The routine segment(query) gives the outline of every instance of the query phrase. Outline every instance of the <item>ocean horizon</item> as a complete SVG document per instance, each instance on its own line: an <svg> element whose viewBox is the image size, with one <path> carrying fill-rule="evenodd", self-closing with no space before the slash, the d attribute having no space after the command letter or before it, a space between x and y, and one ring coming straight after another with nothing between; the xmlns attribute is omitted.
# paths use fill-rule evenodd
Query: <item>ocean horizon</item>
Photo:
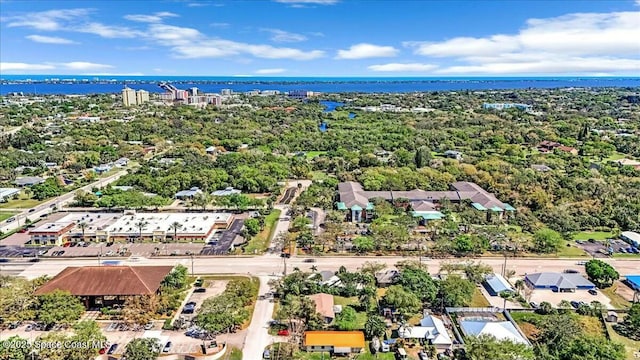
<svg viewBox="0 0 640 360"><path fill-rule="evenodd" d="M163 81L178 84L180 88L197 87L204 92L219 92L223 89L230 89L236 92L275 90L283 92L298 90L303 90L327 93L393 93L472 90L474 91L489 90L574 88L627 87L631 88L640 87L640 77L622 76L611 76L593 77L585 76L513 77L380 77L322 77L248 76L189 76L69 75L1 75L0 80L0 95L15 93L47 95L94 94L119 93L125 85L136 89L140 89L155 93L164 92L156 84Z"/></svg>

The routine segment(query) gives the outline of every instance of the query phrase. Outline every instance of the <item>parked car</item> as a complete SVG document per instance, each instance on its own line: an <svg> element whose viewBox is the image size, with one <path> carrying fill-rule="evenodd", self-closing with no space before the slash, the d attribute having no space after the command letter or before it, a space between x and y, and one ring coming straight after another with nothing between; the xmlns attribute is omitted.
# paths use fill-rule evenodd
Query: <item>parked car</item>
<svg viewBox="0 0 640 360"><path fill-rule="evenodd" d="M204 280L202 279L197 279L194 284L195 287L202 287L202 286L204 282Z"/></svg>
<svg viewBox="0 0 640 360"><path fill-rule="evenodd" d="M539 308L539 304L535 302L530 302L529 304L533 309L537 309Z"/></svg>
<svg viewBox="0 0 640 360"><path fill-rule="evenodd" d="M8 223L10 223L16 220L16 218L14 217L12 217L8 219L5 221Z"/></svg>
<svg viewBox="0 0 640 360"><path fill-rule="evenodd" d="M315 263L316 261L317 260L312 258L308 258L303 261L306 263Z"/></svg>
<svg viewBox="0 0 640 360"><path fill-rule="evenodd" d="M19 322L12 322L11 324L10 322L9 329L11 330L15 329L19 327L21 323Z"/></svg>
<svg viewBox="0 0 640 360"><path fill-rule="evenodd" d="M270 359L270 352L269 350L265 350L263 353L263 358L266 359Z"/></svg>
<svg viewBox="0 0 640 360"><path fill-rule="evenodd" d="M165 345L163 349L163 352L168 353L170 351L172 344L171 340L170 342L169 340Z"/></svg>
<svg viewBox="0 0 640 360"><path fill-rule="evenodd" d="M574 269L566 269L565 268L564 273L579 273L579 271Z"/></svg>
<svg viewBox="0 0 640 360"><path fill-rule="evenodd" d="M589 294L594 295L594 296L598 294L596 290L593 289L589 289L588 292Z"/></svg>
<svg viewBox="0 0 640 360"><path fill-rule="evenodd" d="M580 303L576 301L571 301L570 303L572 307L574 307L576 309L579 307Z"/></svg>
<svg viewBox="0 0 640 360"><path fill-rule="evenodd" d="M28 212L30 213L35 211L36 209L35 208L31 208L31 210L30 208Z"/></svg>
<svg viewBox="0 0 640 360"><path fill-rule="evenodd" d="M118 347L118 345L119 344L116 343L112 344L107 352L107 354L114 354Z"/></svg>
<svg viewBox="0 0 640 360"><path fill-rule="evenodd" d="M144 326L145 331L146 330L150 330L154 327L154 323L152 322L150 322L148 323Z"/></svg>
<svg viewBox="0 0 640 360"><path fill-rule="evenodd" d="M62 256L65 252L66 251L62 250L61 251L60 250L56 256Z"/></svg>
<svg viewBox="0 0 640 360"><path fill-rule="evenodd" d="M586 265L587 262L585 261L580 261L575 264L580 265L582 265L580 266Z"/></svg>
<svg viewBox="0 0 640 360"><path fill-rule="evenodd" d="M33 325L30 324L26 326L25 329L26 332L29 332L33 330Z"/></svg>
<svg viewBox="0 0 640 360"><path fill-rule="evenodd" d="M194 291L194 293L204 293L206 292L206 288L196 288Z"/></svg>
<svg viewBox="0 0 640 360"><path fill-rule="evenodd" d="M289 330L287 329L281 329L283 330L279 330L277 334L279 336L289 336Z"/></svg>
<svg viewBox="0 0 640 360"><path fill-rule="evenodd" d="M107 343L104 347L99 350L99 354L102 355L106 353L110 347L111 346Z"/></svg>

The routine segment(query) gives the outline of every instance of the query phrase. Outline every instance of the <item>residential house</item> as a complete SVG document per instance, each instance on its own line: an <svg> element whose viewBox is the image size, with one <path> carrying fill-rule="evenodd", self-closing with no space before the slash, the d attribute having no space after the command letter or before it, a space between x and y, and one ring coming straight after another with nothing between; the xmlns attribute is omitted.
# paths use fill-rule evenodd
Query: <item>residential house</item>
<svg viewBox="0 0 640 360"><path fill-rule="evenodd" d="M316 312L322 315L324 319L327 324L331 323L335 317L334 304L334 300L333 295L328 294L324 293L319 293L308 296L310 299L314 301L316 308Z"/></svg>
<svg viewBox="0 0 640 360"><path fill-rule="evenodd" d="M193 199L196 195L204 193L197 187L194 187L188 190L184 190L180 191L175 194L175 198L180 200L184 200Z"/></svg>
<svg viewBox="0 0 640 360"><path fill-rule="evenodd" d="M101 174L110 171L112 167L110 164L101 164L101 165L94 167L94 171L99 174Z"/></svg>
<svg viewBox="0 0 640 360"><path fill-rule="evenodd" d="M538 151L542 153L553 152L553 150L563 145L561 143L545 140L544 140L537 146Z"/></svg>
<svg viewBox="0 0 640 360"><path fill-rule="evenodd" d="M595 285L586 279L582 275L575 273L540 272L542 273L525 274L525 283L533 289L550 289L555 292L574 292L577 290L586 290L595 289Z"/></svg>
<svg viewBox="0 0 640 360"><path fill-rule="evenodd" d="M114 162L114 165L118 167L123 167L128 165L129 159L125 157L121 158L120 158Z"/></svg>
<svg viewBox="0 0 640 360"><path fill-rule="evenodd" d="M398 280L400 273L397 269L388 269L387 270L379 272L375 274L376 283L378 287L386 287L395 284Z"/></svg>
<svg viewBox="0 0 640 360"><path fill-rule="evenodd" d="M607 321L605 322L613 323L617 323L619 318L617 313L614 311L608 311L608 312L605 319Z"/></svg>
<svg viewBox="0 0 640 360"><path fill-rule="evenodd" d="M365 342L364 333L361 331L307 331L304 335L304 342L303 346L306 351L311 352L328 352L332 354L342 355L355 354L361 353L365 346Z"/></svg>
<svg viewBox="0 0 640 360"><path fill-rule="evenodd" d="M21 187L30 186L43 183L45 179L40 177L34 176L29 176L27 177L21 177L16 179L15 182L16 185Z"/></svg>
<svg viewBox="0 0 640 360"><path fill-rule="evenodd" d="M511 342L529 345L529 343L527 339L511 321L495 321L485 319L481 320L463 320L459 321L460 327L465 336L477 336L486 335L495 337L498 340L510 340Z"/></svg>
<svg viewBox="0 0 640 360"><path fill-rule="evenodd" d="M567 146L561 146L557 147L558 150L563 152L572 154L573 155L578 155L579 151L575 148Z"/></svg>
<svg viewBox="0 0 640 360"><path fill-rule="evenodd" d="M422 341L434 346L439 350L443 350L450 349L453 343L452 337L450 335L442 320L432 315L425 313L418 326L408 326L400 327L398 331L399 338L408 339L414 339Z"/></svg>
<svg viewBox="0 0 640 360"><path fill-rule="evenodd" d="M149 296L160 293L161 283L172 270L174 266L86 266L82 267L68 267L34 292L36 296L42 295L58 290L67 291L79 298L87 309L107 307L115 305L123 305L127 299L133 296Z"/></svg>
<svg viewBox="0 0 640 360"><path fill-rule="evenodd" d="M461 161L463 160L462 154L463 153L458 151L452 150L448 150L444 152L444 156L448 158L455 159Z"/></svg>
<svg viewBox="0 0 640 360"><path fill-rule="evenodd" d="M211 195L216 196L228 196L234 194L241 194L241 190L237 189L235 189L232 187L228 187L222 190L217 190L211 193Z"/></svg>

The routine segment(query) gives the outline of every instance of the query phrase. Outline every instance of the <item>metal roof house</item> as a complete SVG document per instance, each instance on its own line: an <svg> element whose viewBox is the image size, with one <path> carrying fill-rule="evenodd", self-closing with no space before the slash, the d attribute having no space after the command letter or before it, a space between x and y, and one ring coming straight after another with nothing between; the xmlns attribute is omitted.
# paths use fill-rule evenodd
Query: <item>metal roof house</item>
<svg viewBox="0 0 640 360"><path fill-rule="evenodd" d="M188 190L183 190L176 193L175 196L176 199L190 199L194 197L199 194L202 194L202 192L199 188L195 187L192 188Z"/></svg>
<svg viewBox="0 0 640 360"><path fill-rule="evenodd" d="M595 285L580 274L570 273L542 272L540 273L527 274L525 277L525 283L532 288L537 289L550 289L555 292L575 292L575 290L586 290L595 289Z"/></svg>
<svg viewBox="0 0 640 360"><path fill-rule="evenodd" d="M5 201L3 200L8 199L13 196L20 193L20 189L14 188L0 188L0 201Z"/></svg>
<svg viewBox="0 0 640 360"><path fill-rule="evenodd" d="M490 274L485 277L484 285L488 292L493 296L497 296L503 292L509 292L514 293L515 291L513 288L505 278L499 274Z"/></svg>
<svg viewBox="0 0 640 360"><path fill-rule="evenodd" d="M463 320L459 322L465 336L474 336L489 335L494 337L499 340L507 339L514 343L526 344L529 345L528 341L518 330L514 324L509 321L485 321Z"/></svg>
<svg viewBox="0 0 640 360"><path fill-rule="evenodd" d="M421 339L428 340L429 344L435 345L437 349L446 349L450 348L453 342L442 320L431 315L425 315L423 319L421 319L419 326L411 326L401 327L398 331L399 336L404 339Z"/></svg>
<svg viewBox="0 0 640 360"><path fill-rule="evenodd" d="M45 179L40 177L34 176L36 177L30 176L26 177L22 177L15 180L15 184L22 187L26 186L30 186L42 183L46 180Z"/></svg>
<svg viewBox="0 0 640 360"><path fill-rule="evenodd" d="M241 194L241 190L235 189L232 187L228 187L222 190L217 190L211 193L213 194L210 195L217 196L228 196L234 194Z"/></svg>

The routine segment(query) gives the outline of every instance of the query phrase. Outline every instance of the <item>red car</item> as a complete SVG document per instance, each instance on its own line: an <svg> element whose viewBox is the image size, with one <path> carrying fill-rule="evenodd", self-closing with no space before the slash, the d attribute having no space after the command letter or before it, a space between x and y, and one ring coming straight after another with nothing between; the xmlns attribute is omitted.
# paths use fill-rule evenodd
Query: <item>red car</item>
<svg viewBox="0 0 640 360"><path fill-rule="evenodd" d="M281 329L283 330L279 330L277 334L279 336L289 336L289 333L288 329Z"/></svg>
<svg viewBox="0 0 640 360"><path fill-rule="evenodd" d="M63 247L70 247L71 245L71 243L69 242L65 243L64 242Z"/></svg>
<svg viewBox="0 0 640 360"><path fill-rule="evenodd" d="M99 351L99 354L105 354L110 347L111 346L107 343L103 349L102 347Z"/></svg>

